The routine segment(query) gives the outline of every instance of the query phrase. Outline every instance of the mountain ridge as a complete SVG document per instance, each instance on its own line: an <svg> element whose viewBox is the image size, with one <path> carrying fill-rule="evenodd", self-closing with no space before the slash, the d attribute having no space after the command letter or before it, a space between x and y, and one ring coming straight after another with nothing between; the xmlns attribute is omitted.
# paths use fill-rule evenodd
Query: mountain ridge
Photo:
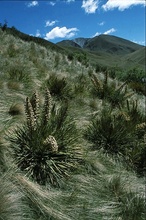
<svg viewBox="0 0 146 220"><path fill-rule="evenodd" d="M113 54L113 53L119 55L124 55L130 53L131 53L142 48L143 46L126 39L112 35L105 35L104 34L91 38L83 38L85 37L76 38L72 40L64 40L57 43L56 44L60 46L72 46L79 47L86 50L93 51L102 51ZM73 42L77 44L78 45L74 45Z"/></svg>

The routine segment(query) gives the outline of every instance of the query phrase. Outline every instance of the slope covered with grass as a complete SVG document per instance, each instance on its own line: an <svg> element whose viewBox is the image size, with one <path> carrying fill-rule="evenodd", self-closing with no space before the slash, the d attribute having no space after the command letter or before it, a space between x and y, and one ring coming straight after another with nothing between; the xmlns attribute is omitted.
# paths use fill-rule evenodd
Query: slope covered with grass
<svg viewBox="0 0 146 220"><path fill-rule="evenodd" d="M110 78L112 74L111 69L98 69L92 66L86 57L75 54L61 53L51 46L46 47L30 40L26 41L7 32L0 30L0 155L0 217L5 220L20 219L49 220L57 220L116 219L140 220L145 219L145 155L146 151L145 144L145 93L139 90L135 91L131 85L131 81L126 80L126 72L120 82L119 72L114 69L114 77Z"/></svg>

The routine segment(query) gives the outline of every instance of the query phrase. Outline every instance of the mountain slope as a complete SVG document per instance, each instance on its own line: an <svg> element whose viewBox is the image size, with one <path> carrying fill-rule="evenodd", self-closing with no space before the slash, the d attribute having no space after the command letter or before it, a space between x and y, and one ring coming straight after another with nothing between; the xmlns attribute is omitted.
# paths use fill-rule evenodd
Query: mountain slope
<svg viewBox="0 0 146 220"><path fill-rule="evenodd" d="M72 51L74 49L72 48L80 49L79 52L83 51L84 53L85 51L89 59L92 64L97 64L105 66L111 66L111 67L116 65L117 67L124 68L126 65L126 68L133 68L136 66L141 69L145 70L145 61L144 57L145 51L145 47L141 45L137 44L125 39L119 37L108 35L100 35L93 38L76 38L72 40L65 40L57 43L57 45L65 49Z"/></svg>
<svg viewBox="0 0 146 220"><path fill-rule="evenodd" d="M119 37L107 35L100 35L93 38L76 38L72 40L65 40L57 43L57 45L63 46L67 45L68 46L74 46L73 42L77 43L80 47L87 50L92 51L98 52L98 51L102 52L106 52L111 54L124 55L131 53L144 47L140 45Z"/></svg>
<svg viewBox="0 0 146 220"><path fill-rule="evenodd" d="M134 52L129 54L124 57L126 62L130 62L128 61L134 62L138 62L136 63L141 64L145 63L146 57L146 51L144 47L140 49L135 51Z"/></svg>
<svg viewBox="0 0 146 220"><path fill-rule="evenodd" d="M108 53L120 55L124 55L135 51L142 48L143 46L136 44L130 41L126 40L125 39L113 36L105 35L99 35L99 36L92 38L84 44L84 49L87 49L93 51L103 51Z"/></svg>

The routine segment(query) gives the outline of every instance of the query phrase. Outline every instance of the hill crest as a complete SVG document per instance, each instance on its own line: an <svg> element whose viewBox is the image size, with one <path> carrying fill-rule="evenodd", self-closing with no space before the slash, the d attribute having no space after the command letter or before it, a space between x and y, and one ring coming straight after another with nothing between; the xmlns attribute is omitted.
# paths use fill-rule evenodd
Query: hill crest
<svg viewBox="0 0 146 220"><path fill-rule="evenodd" d="M123 38L118 37L111 35L103 35L104 34L91 38L76 38L72 40L66 40L58 42L57 45L62 46L72 46L79 47L86 50L97 52L99 52L97 51L109 53L111 54L124 55L135 52L135 51L140 49L144 47L144 46L137 44L131 41L127 40ZM76 45L74 44L75 42L76 44Z"/></svg>

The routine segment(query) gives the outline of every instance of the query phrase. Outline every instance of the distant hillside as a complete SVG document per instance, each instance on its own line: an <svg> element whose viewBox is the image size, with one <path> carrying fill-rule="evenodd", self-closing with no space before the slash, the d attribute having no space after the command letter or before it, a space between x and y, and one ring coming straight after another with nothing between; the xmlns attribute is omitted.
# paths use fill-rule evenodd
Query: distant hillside
<svg viewBox="0 0 146 220"><path fill-rule="evenodd" d="M65 40L57 43L57 45L64 46L74 46L74 41L80 47L87 50L98 52L98 51L102 52L106 52L111 54L124 55L130 53L131 53L144 47L140 45L132 42L128 40L114 36L106 35L100 35L93 38L76 38L73 40Z"/></svg>
<svg viewBox="0 0 146 220"><path fill-rule="evenodd" d="M115 65L121 68L125 67L127 68L131 68L136 66L140 68L141 69L145 69L145 60L144 56L145 52L145 47L143 46L130 41L119 37L108 35L100 35L93 38L76 38L72 40L65 40L57 43L58 46L72 50L73 50L73 47L82 49L83 51L87 53L92 64L97 62L102 65L112 66Z"/></svg>
<svg viewBox="0 0 146 220"><path fill-rule="evenodd" d="M125 60L128 62L129 61L134 62L138 62L136 63L141 64L145 63L146 59L146 52L145 47L144 47L140 49L135 51L134 52L129 54L125 56Z"/></svg>
<svg viewBox="0 0 146 220"><path fill-rule="evenodd" d="M80 48L82 47L77 43L75 41L69 40L63 40L60 45L60 43L56 44L59 46L59 45L63 46L61 45L66 46L70 46Z"/></svg>
<svg viewBox="0 0 146 220"><path fill-rule="evenodd" d="M102 51L113 54L113 53L119 55L124 55L135 51L142 48L143 46L136 44L128 40L126 40L122 38L117 37L108 35L101 35L90 39L86 44L85 42L84 48L93 51Z"/></svg>

